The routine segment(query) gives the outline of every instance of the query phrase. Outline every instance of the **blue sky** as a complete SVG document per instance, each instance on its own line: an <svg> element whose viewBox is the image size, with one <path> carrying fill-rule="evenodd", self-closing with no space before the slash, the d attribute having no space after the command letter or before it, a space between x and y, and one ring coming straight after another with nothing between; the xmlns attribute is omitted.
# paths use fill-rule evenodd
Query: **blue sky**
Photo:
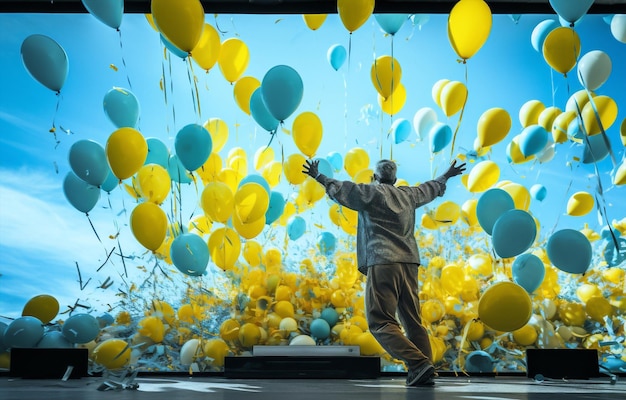
<svg viewBox="0 0 626 400"><path fill-rule="evenodd" d="M271 137L234 103L232 85L223 78L216 64L207 74L194 64L202 112L194 111L189 64L175 56L165 60L162 42L141 14L124 15L120 34L88 14L0 14L0 58L3 90L0 99L0 272L0 316L18 316L27 299L46 292L58 298L63 307L79 298L97 305L115 301L115 290L98 290L94 284L113 277L116 287L123 287L121 261L113 259L101 272L96 271L116 241L107 238L121 226L120 241L125 253L140 255L145 252L129 232L123 208L130 210L134 200L118 189L103 197L89 216L103 243L98 240L85 215L71 207L62 191L63 178L69 170L68 150L77 139L92 139L103 145L115 127L103 112L103 95L114 86L129 88L129 81L141 107L139 129L145 137L158 137L174 152L174 136L183 126L217 117L229 125L229 141L220 154L224 160L232 147L241 147L248 153L250 174L254 152ZM367 149L372 164L381 156L399 161L399 176L412 184L432 178L443 171L450 161L450 148L436 155L429 154L427 138L418 139L414 131L407 142L393 144L387 134L394 119L411 119L421 107L433 107L440 121L456 128L458 115L447 118L432 99L431 88L440 78L467 82L469 97L458 135L455 153L472 149L479 116L492 106L507 109L514 123L506 139L495 146L488 157L498 163L502 180L508 179L528 187L541 182L549 190L545 201L531 203L530 211L537 217L546 231L567 227L581 230L585 223L598 231L603 225L595 211L583 217L565 216L565 205L570 194L582 190L594 193L597 183L593 167L572 161L583 153L581 147L570 142L558 146L555 158L548 163L508 164L505 145L522 130L517 116L521 105L532 99L563 108L570 95L581 88L573 70L567 78L552 72L540 53L533 49L530 39L533 28L544 19L559 19L554 15L523 15L517 24L507 15L494 15L492 31L485 45L464 65L460 64L448 40L446 15L433 15L421 28L408 21L393 38L382 33L373 16L350 37L337 15L330 15L319 30L309 30L300 15L206 15L206 21L220 30L222 40L238 36L250 50L250 63L244 74L261 80L269 68L283 63L296 69L304 82L304 96L296 112L284 122L289 131L295 115L309 110L319 114L325 131L317 155L323 157L333 151L344 154L356 145ZM601 15L586 16L576 27L582 43L582 53L601 49L611 57L613 69L610 77L597 93L612 97L620 107L616 123L607 131L618 163L625 154L619 138L619 124L624 120L626 100L626 45L615 40ZM70 72L59 97L29 76L19 55L22 40L34 33L49 35L67 51ZM369 70L375 57L391 54L391 50L403 69L402 82L407 90L407 102L400 112L392 117L380 111ZM611 186L611 162L607 159L599 164L609 220L626 218L625 188ZM336 43L351 49L349 60L336 72L326 58L328 48ZM431 209L445 199L460 203L477 196L466 191L458 180L451 183L446 197L433 203ZM278 158L298 151L289 135L280 131L272 144ZM201 213L193 186L183 189L183 216ZM331 225L320 210L303 215L309 220L309 235L314 239L316 232L312 224ZM153 265L146 256L129 261L130 281L141 278L136 265ZM91 278L93 282L82 292L77 282L76 262L80 265L84 281ZM283 181L278 188L287 198L298 190ZM164 73L169 85L167 104L159 84ZM59 145L48 131L53 124L72 133L57 132ZM263 242L273 246L270 236ZM345 171L337 177L349 178ZM109 210L107 196L114 208Z"/></svg>

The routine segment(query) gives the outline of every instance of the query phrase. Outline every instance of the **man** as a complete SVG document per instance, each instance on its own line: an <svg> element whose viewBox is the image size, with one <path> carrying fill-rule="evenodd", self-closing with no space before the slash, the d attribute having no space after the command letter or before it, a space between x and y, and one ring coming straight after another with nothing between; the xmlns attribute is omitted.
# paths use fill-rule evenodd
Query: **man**
<svg viewBox="0 0 626 400"><path fill-rule="evenodd" d="M359 184L349 181L341 181L330 178L318 171L319 160L307 161L302 172L312 177L325 187L327 195L338 203L358 212L357 257L359 271L367 275L365 294L365 304L369 329L380 344L391 356L404 361L408 370L407 385L412 386L433 385L436 374L432 361L432 353L427 331L422 324L418 293L418 269L420 262L419 253L414 235L415 225L415 209L443 195L449 178L462 174L465 169L464 163L457 166L455 159L447 171L436 179L411 187L407 186L395 187L397 166L392 160L381 160L376 165L372 184ZM406 337L402 332L401 325L406 333Z"/></svg>

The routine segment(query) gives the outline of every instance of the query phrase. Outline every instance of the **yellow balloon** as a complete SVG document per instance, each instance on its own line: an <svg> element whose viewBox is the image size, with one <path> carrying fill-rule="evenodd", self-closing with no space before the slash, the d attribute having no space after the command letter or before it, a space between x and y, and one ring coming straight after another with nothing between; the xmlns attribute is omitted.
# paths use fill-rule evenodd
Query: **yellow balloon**
<svg viewBox="0 0 626 400"><path fill-rule="evenodd" d="M539 117L542 112L546 107L541 101L537 100L530 100L525 103L519 110L519 120L523 128L525 128L529 126L538 124Z"/></svg>
<svg viewBox="0 0 626 400"><path fill-rule="evenodd" d="M145 202L137 205L133 210L130 217L130 222L131 230L138 242L151 251L156 251L161 245L165 239L167 228L167 217L164 211L156 204L149 202Z"/></svg>
<svg viewBox="0 0 626 400"><path fill-rule="evenodd" d="M449 117L455 114L461 110L465 104L468 94L467 87L461 81L450 81L442 89L440 98L441 106L445 115ZM477 0L469 0L472 1L479 1ZM468 0L461 0L466 1Z"/></svg>
<svg viewBox="0 0 626 400"><path fill-rule="evenodd" d="M224 365L225 357L230 353L230 349L227 343L223 339L217 338L213 338L205 341L203 347L203 351L204 355L208 357L211 365L217 368L222 368Z"/></svg>
<svg viewBox="0 0 626 400"><path fill-rule="evenodd" d="M601 129L602 127L605 131L609 129L615 121L617 117L618 111L617 103L611 98L607 96L602 95L594 98L586 104L582 110L582 116L585 129L588 135L591 136L601 133Z"/></svg>
<svg viewBox="0 0 626 400"><path fill-rule="evenodd" d="M207 159L203 165L198 169L196 171L200 176L202 180L205 184L216 181L220 172L222 169L222 160L219 154L212 152Z"/></svg>
<svg viewBox="0 0 626 400"><path fill-rule="evenodd" d="M587 303L585 309L587 314L594 320L601 323L604 323L605 316L611 318L614 312L613 307L609 301L605 298L600 295L590 298Z"/></svg>
<svg viewBox="0 0 626 400"><path fill-rule="evenodd" d="M432 216L426 213L422 215L420 222L421 226L426 229L433 230L438 229L439 225Z"/></svg>
<svg viewBox="0 0 626 400"><path fill-rule="evenodd" d="M113 173L118 179L123 180L128 178L135 174L144 164L147 157L148 151L147 143L144 137L140 132L133 128L127 127L123 127L113 132L109 137L106 144L106 154L109 165Z"/></svg>
<svg viewBox="0 0 626 400"><path fill-rule="evenodd" d="M212 152L217 153L223 148L228 139L229 133L229 129L227 124L222 119L218 118L211 118L205 122L203 126L208 130L211 136L212 142Z"/></svg>
<svg viewBox="0 0 626 400"><path fill-rule="evenodd" d="M290 217L294 215L296 212L295 204L290 201L285 204L285 208L282 215L281 215L279 219L279 223L281 226L285 226Z"/></svg>
<svg viewBox="0 0 626 400"><path fill-rule="evenodd" d="M288 156L283 165L283 171L286 178L289 183L294 185L298 185L305 181L307 175L302 173L306 158L300 154L295 153L289 156Z"/></svg>
<svg viewBox="0 0 626 400"><path fill-rule="evenodd" d="M146 13L144 15L150 26L157 32L159 32L158 28L157 27L154 22L154 18L153 18L152 14Z"/></svg>
<svg viewBox="0 0 626 400"><path fill-rule="evenodd" d="M477 126L478 143L481 148L491 146L499 142L505 138L512 126L512 120L508 112L501 108L491 108L483 113L479 119Z"/></svg>
<svg viewBox="0 0 626 400"><path fill-rule="evenodd" d="M531 197L528 189L522 185L517 183L511 182L502 182L495 186L507 192L511 196L514 201L515 208L523 210L528 211L530 205Z"/></svg>
<svg viewBox="0 0 626 400"><path fill-rule="evenodd" d="M483 192L492 187L498 180L500 176L500 168L496 163L490 160L486 160L480 162L473 167L469 175L467 185L469 191L473 193Z"/></svg>
<svg viewBox="0 0 626 400"><path fill-rule="evenodd" d="M244 245L242 250L244 258L252 267L256 267L260 265L263 253L262 247L257 241L251 240L247 240Z"/></svg>
<svg viewBox="0 0 626 400"><path fill-rule="evenodd" d="M280 183L281 177L283 170L283 166L281 162L276 160L273 160L263 167L261 171L261 174L266 180L272 189Z"/></svg>
<svg viewBox="0 0 626 400"><path fill-rule="evenodd" d="M385 113L390 115L394 115L401 111L404 106L406 102L406 89L402 83L400 83L395 91L385 100L380 94L378 97L378 102L381 108Z"/></svg>
<svg viewBox="0 0 626 400"><path fill-rule="evenodd" d="M472 57L484 44L489 36L492 24L492 13L487 3L481 0L461 0L454 6L449 15L448 20L448 38L454 50L461 59L466 60Z"/></svg>
<svg viewBox="0 0 626 400"><path fill-rule="evenodd" d="M444 317L445 313L445 307L443 303L439 300L435 299L429 299L424 302L421 306L422 319L429 323L433 323L439 321Z"/></svg>
<svg viewBox="0 0 626 400"><path fill-rule="evenodd" d="M444 201L436 208L434 219L439 223L451 225L456 223L461 214L461 207L457 204L451 201Z"/></svg>
<svg viewBox="0 0 626 400"><path fill-rule="evenodd" d="M620 135L621 141L624 146L626 146L626 119L625 117L621 124L620 129Z"/></svg>
<svg viewBox="0 0 626 400"><path fill-rule="evenodd" d="M237 38L230 38L222 42L218 62L219 67L224 77L228 82L233 83L238 80L248 67L249 61L249 50L246 44L241 40Z"/></svg>
<svg viewBox="0 0 626 400"><path fill-rule="evenodd" d="M613 181L614 184L619 186L620 185L625 185L626 183L626 161L622 161L615 174Z"/></svg>
<svg viewBox="0 0 626 400"><path fill-rule="evenodd" d="M151 0L151 12L155 23L162 35L178 48L188 53L192 51L199 41L203 31L204 23L204 10L200 0L179 0L175 2L168 0Z"/></svg>
<svg viewBox="0 0 626 400"><path fill-rule="evenodd" d="M238 234L232 228L224 227L214 231L209 238L208 245L211 258L216 265L224 270L228 270L232 269L240 254L241 248L241 241Z"/></svg>
<svg viewBox="0 0 626 400"><path fill-rule="evenodd" d="M234 196L229 186L221 182L211 182L204 187L201 197L201 205L204 211L205 215L213 221L224 223L230 218L234 210Z"/></svg>
<svg viewBox="0 0 626 400"><path fill-rule="evenodd" d="M303 19L308 28L312 30L316 30L320 28L326 19L327 18L327 14L304 14Z"/></svg>
<svg viewBox="0 0 626 400"><path fill-rule="evenodd" d="M462 291L465 277L464 272L462 268L454 264L449 264L444 267L441 271L441 283L444 290L450 295L454 296L458 296Z"/></svg>
<svg viewBox="0 0 626 400"><path fill-rule="evenodd" d="M205 215L198 215L189 221L188 226L188 230L201 236L209 234L211 230L213 224L211 220Z"/></svg>
<svg viewBox="0 0 626 400"><path fill-rule="evenodd" d="M319 117L315 113L306 111L300 114L294 120L292 128L292 135L294 142L300 151L309 158L313 158L321 142L323 131L322 123Z"/></svg>
<svg viewBox="0 0 626 400"><path fill-rule="evenodd" d="M342 218L340 205L337 203L333 203L329 208L329 217L332 223L340 228L341 224L340 219Z"/></svg>
<svg viewBox="0 0 626 400"><path fill-rule="evenodd" d="M254 168L256 171L260 171L270 162L274 160L275 154L273 148L268 146L259 147L255 153L253 163L254 161Z"/></svg>
<svg viewBox="0 0 626 400"><path fill-rule="evenodd" d="M352 342L355 345L360 347L360 353L366 356L371 356L383 354L386 352L379 343L374 337L370 331L367 331L356 335Z"/></svg>
<svg viewBox="0 0 626 400"><path fill-rule="evenodd" d="M491 285L482 295L479 301L478 308L478 314L482 322L489 327L496 330L506 332L514 331L521 328L528 323L532 315L532 302L526 290L514 283L506 281L502 281Z"/></svg>
<svg viewBox="0 0 626 400"><path fill-rule="evenodd" d="M370 73L372 83L377 92L386 100L399 86L402 74L402 70L398 61L394 58L388 55L384 55L377 58L372 65Z"/></svg>
<svg viewBox="0 0 626 400"><path fill-rule="evenodd" d="M248 182L239 187L234 196L235 211L242 223L248 223L252 221L255 221L264 216L267 211L269 204L269 195L266 189L261 185L255 182Z"/></svg>
<svg viewBox="0 0 626 400"><path fill-rule="evenodd" d="M236 171L237 176L240 180L248 174L248 160L246 156L236 156L234 157L229 157L227 161L227 166L232 170Z"/></svg>
<svg viewBox="0 0 626 400"><path fill-rule="evenodd" d="M244 222L237 216L233 217L232 222L233 222L233 226L239 235L246 239L252 239L258 236L262 232L264 228L266 223L266 219L265 215L263 215L255 220L251 220L248 222Z"/></svg>
<svg viewBox="0 0 626 400"><path fill-rule="evenodd" d="M355 31L365 23L373 13L375 2L374 0L337 0L337 10L344 27L351 33Z"/></svg>
<svg viewBox="0 0 626 400"><path fill-rule="evenodd" d="M476 211L476 208L478 200L476 199L467 199L461 207L461 215L464 222L468 224L468 226L474 226L478 223Z"/></svg>
<svg viewBox="0 0 626 400"><path fill-rule="evenodd" d="M447 79L439 79L433 86L431 90L432 97L434 101L440 108L442 107L441 102L441 93L443 89L444 86L448 84L451 81Z"/></svg>
<svg viewBox="0 0 626 400"><path fill-rule="evenodd" d="M234 97L237 104L240 108L243 111L250 116L250 99L255 90L260 87L261 83L258 79L250 76L244 76L235 83L233 90Z"/></svg>
<svg viewBox="0 0 626 400"><path fill-rule="evenodd" d="M342 230L347 233L351 235L356 235L357 228L358 214L357 212L353 210L346 207L341 207L341 214L342 218L340 220Z"/></svg>
<svg viewBox="0 0 626 400"><path fill-rule="evenodd" d="M546 37L543 44L542 50L544 58L549 65L555 70L565 75L575 67L581 50L580 38L574 29L567 27L558 27L551 31Z"/></svg>
<svg viewBox="0 0 626 400"><path fill-rule="evenodd" d="M124 368L129 364L131 356L131 347L127 342L121 339L107 339L96 346L92 355L94 362L101 365L110 370L115 370Z"/></svg>
<svg viewBox="0 0 626 400"><path fill-rule="evenodd" d="M514 331L513 332L513 340L521 346L531 346L536 342L538 335L537 331L534 326L530 325L531 324L527 324L522 327Z"/></svg>
<svg viewBox="0 0 626 400"><path fill-rule="evenodd" d="M538 125L542 126L545 129L549 132L552 130L553 124L555 120L562 112L558 107L552 106L544 109L540 114L538 120Z"/></svg>
<svg viewBox="0 0 626 400"><path fill-rule="evenodd" d="M367 152L362 148L356 147L349 150L346 154L344 158L344 168L348 175L353 178L356 174L358 172L364 169L368 168L370 160Z"/></svg>
<svg viewBox="0 0 626 400"><path fill-rule="evenodd" d="M242 178L237 171L232 168L228 167L229 168L223 168L219 173L217 177L218 181L226 184L230 188L233 193L235 193Z"/></svg>
<svg viewBox="0 0 626 400"><path fill-rule="evenodd" d="M35 296L26 303L22 311L22 316L31 316L37 318L44 324L51 322L57 315L59 311L59 304L56 298L50 295L44 295Z"/></svg>
<svg viewBox="0 0 626 400"><path fill-rule="evenodd" d="M354 183L361 183L368 184L372 182L374 173L372 169L366 168L356 173L353 179Z"/></svg>
<svg viewBox="0 0 626 400"><path fill-rule="evenodd" d="M587 192L581 191L571 195L568 201L567 206L567 214L571 216L583 216L587 214L594 208L595 202L593 196Z"/></svg>
<svg viewBox="0 0 626 400"><path fill-rule="evenodd" d="M205 22L202 32L201 37L191 53L193 59L200 67L208 72L216 63L219 55L221 44L220 37L216 29L211 25Z"/></svg>
<svg viewBox="0 0 626 400"><path fill-rule="evenodd" d="M158 343L163 341L165 331L165 327L161 319L155 316L148 316L139 321L137 330L140 335L150 338L153 342Z"/></svg>
<svg viewBox="0 0 626 400"><path fill-rule="evenodd" d="M568 138L567 134L569 125L577 117L577 113L574 111L566 111L559 114L553 121L551 129L552 137L555 143L562 143L566 142Z"/></svg>
<svg viewBox="0 0 626 400"><path fill-rule="evenodd" d="M578 114L578 113L582 111L585 105L589 102L590 94L593 99L597 95L593 94L595 93L589 92L585 89L581 89L570 96L566 104L565 111L572 111Z"/></svg>
<svg viewBox="0 0 626 400"><path fill-rule="evenodd" d="M534 154L527 157L524 156L520 149L519 142L520 136L518 135L512 139L507 148L507 155L510 161L515 164L519 164L527 162L535 158Z"/></svg>
<svg viewBox="0 0 626 400"><path fill-rule="evenodd" d="M156 164L147 164L142 166L137 173L135 181L139 193L144 200L157 204L161 204L169 194L171 186L171 179L167 170L160 165Z"/></svg>

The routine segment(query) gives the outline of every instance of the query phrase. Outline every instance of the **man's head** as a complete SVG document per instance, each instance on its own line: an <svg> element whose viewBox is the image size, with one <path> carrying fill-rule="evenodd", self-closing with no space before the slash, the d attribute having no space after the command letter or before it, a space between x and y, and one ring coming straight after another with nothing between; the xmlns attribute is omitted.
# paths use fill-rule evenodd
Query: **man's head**
<svg viewBox="0 0 626 400"><path fill-rule="evenodd" d="M374 179L380 183L393 184L396 182L396 175L397 167L394 161L384 159L379 161L378 161L375 168Z"/></svg>

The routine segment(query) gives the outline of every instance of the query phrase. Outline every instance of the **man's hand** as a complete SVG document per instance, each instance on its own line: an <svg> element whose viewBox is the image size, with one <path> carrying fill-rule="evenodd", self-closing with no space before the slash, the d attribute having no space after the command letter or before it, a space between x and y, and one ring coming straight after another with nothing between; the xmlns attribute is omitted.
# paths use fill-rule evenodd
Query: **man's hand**
<svg viewBox="0 0 626 400"><path fill-rule="evenodd" d="M466 163L463 163L458 166L456 166L456 161L458 160L453 160L449 168L444 174L445 178L450 178L461 174L465 171L466 167Z"/></svg>
<svg viewBox="0 0 626 400"><path fill-rule="evenodd" d="M318 166L319 162L319 160L306 160L306 162L303 166L304 170L301 172L308 175L314 178L315 180L319 174Z"/></svg>

